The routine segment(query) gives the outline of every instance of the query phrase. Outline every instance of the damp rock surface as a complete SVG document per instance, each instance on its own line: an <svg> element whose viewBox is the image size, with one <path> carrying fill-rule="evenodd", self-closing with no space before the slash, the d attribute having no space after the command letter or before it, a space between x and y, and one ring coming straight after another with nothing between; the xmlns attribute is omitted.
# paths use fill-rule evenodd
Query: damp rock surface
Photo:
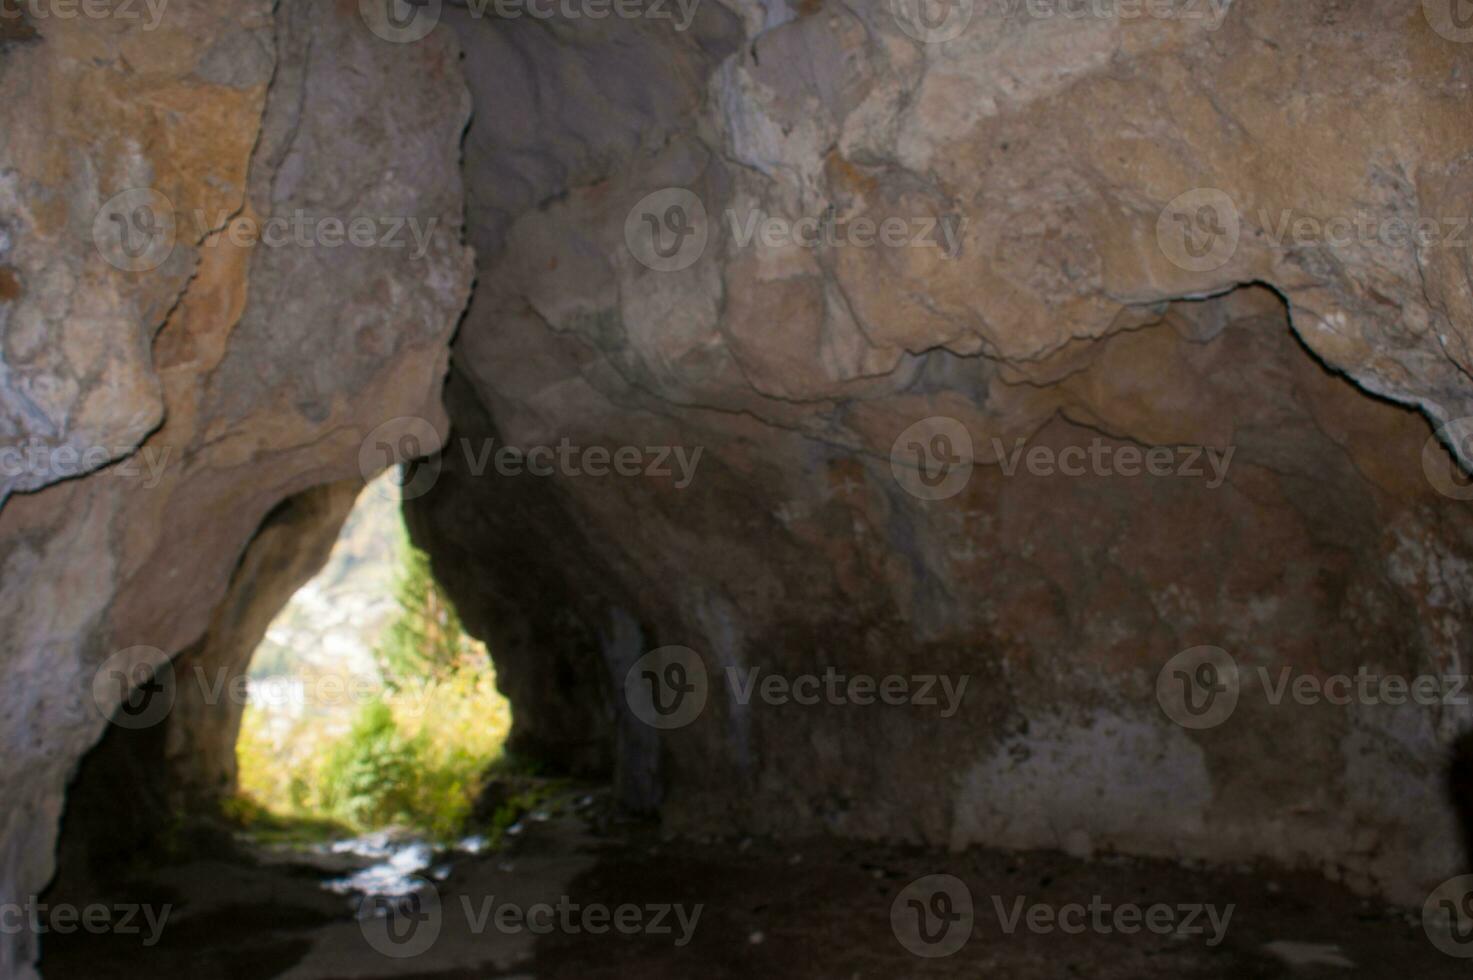
<svg viewBox="0 0 1473 980"><path fill-rule="evenodd" d="M1414 904L1459 868L1457 815L1444 798L1450 747L1469 722L1467 702L1285 701L1283 679L1468 674L1473 518L1460 494L1473 453L1473 295L1467 212L1473 184L1473 45L1438 2L1297 0L1165 5L1171 17L1048 17L1031 5L975 3L965 24L918 25L889 3L700 3L681 26L655 17L558 20L487 17L450 4L427 37L400 43L372 31L359 3L176 1L157 28L96 18L5 19L0 38L0 449L25 451L0 477L0 799L0 902L25 900L48 883L67 784L121 696L115 671L189 654L273 588L245 585L264 520L286 500L416 457L406 517L469 628L487 640L515 711L517 748L574 772L611 773L627 806L660 814L670 832L830 838L962 852L979 847L1289 865ZM1229 656L1241 682L1230 717L1173 719L1157 683L1174 656L1209 647ZM361 216L392 223L402 248L253 242L242 227ZM642 718L642 682L704 675L702 706L675 725ZM778 924L752 919L735 932L754 963L787 947ZM0 936L0 974L32 977L35 942ZM901 704L856 700L853 678L900 679ZM333 508L280 559L305 575ZM809 677L844 694L808 704L764 692L809 690ZM223 754L229 714L199 739ZM1333 941L1263 930L1261 944ZM1276 965L1257 945L1233 955ZM585 949L548 950L587 967Z"/></svg>
<svg viewBox="0 0 1473 980"><path fill-rule="evenodd" d="M578 813L557 801L558 812L494 853L457 856L445 875L417 880L421 923L389 957L369 943L373 902L328 892L326 872L278 862L265 867L214 862L187 865L135 884L135 895L167 896L174 904L174 926L147 950L138 938L67 936L47 949L46 975L60 980L226 971L245 980L404 976L457 980L488 976L589 977L810 977L819 975L975 977L979 969L1025 980L1045 980L1074 973L1109 978L1288 978L1325 967L1380 976L1408 970L1435 980L1462 976L1459 962L1429 945L1417 915L1360 897L1313 874L1273 873L1250 867L1209 870L1169 862L1107 855L1091 863L1056 853L976 849L965 855L810 839L782 844L756 838L668 839L650 825L600 819L603 805ZM930 922L923 940L913 917L943 907L950 918ZM219 884L230 883L235 904L218 902ZM512 916L531 911L538 933ZM927 900L945 894L945 907Z"/></svg>
<svg viewBox="0 0 1473 980"><path fill-rule="evenodd" d="M360 481L393 461L382 454L359 461L366 435L389 419L409 415L444 424L437 396L450 334L467 297L472 270L465 243L458 145L470 109L452 38L441 36L411 47L384 45L347 4L189 2L171 3L157 29L110 19L54 17L34 22L35 37L6 47L0 69L6 273L17 289L0 304L5 348L0 374L2 442L41 447L18 480L0 515L4 693L0 695L0 736L9 760L0 774L0 901L23 901L49 882L65 783L117 704L116 683L93 684L101 666L113 672L181 653L205 635L251 537L271 510L292 494L351 477ZM406 248L321 248L315 233L293 237L291 228L357 217L415 219L424 232L418 249L406 229ZM134 237L135 262L117 239L93 238L93 220L113 196L141 188L118 214L140 234L173 216L174 240ZM23 977L36 952L31 936L6 936L0 943L0 974ZM58 472L67 445L106 450L106 467ZM394 446L401 434L387 431L375 441Z"/></svg>
<svg viewBox="0 0 1473 980"><path fill-rule="evenodd" d="M1277 859L1418 901L1458 865L1459 832L1444 791L1451 739L1469 722L1467 701L1303 703L1282 680L1443 677L1467 672L1473 529L1453 456L1428 425L1469 415L1469 250L1455 246L1468 178L1471 47L1407 5L1265 3L1136 18L1045 16L980 4L960 34L927 44L886 4L800 8L778 19L737 4L748 39L732 49L714 15L675 39L655 25L568 25L558 40L570 66L647 52L684 115L651 111L632 80L585 92L574 73L545 72L540 133L581 150L566 170L529 169L545 199L525 208L504 168L531 165L521 152L497 158L497 114L472 119L466 168L470 198L503 216L480 252L481 280L455 344L446 401L456 428L433 489L406 504L412 528L507 677L520 742L571 760L612 741L621 791L680 829L840 836L927 844L1112 849L1170 857ZM1163 709L1157 685L1173 656L1207 645L1228 652L1242 680L1235 712L1211 726L1180 725ZM681 725L653 731L624 695L646 652L675 644L704 675L704 707ZM474 98L493 103L547 39L530 25L457 22ZM834 673L904 680L917 699L900 705L771 702L749 685ZM629 475L591 475L576 452L544 479L497 466L487 447L630 450Z"/></svg>

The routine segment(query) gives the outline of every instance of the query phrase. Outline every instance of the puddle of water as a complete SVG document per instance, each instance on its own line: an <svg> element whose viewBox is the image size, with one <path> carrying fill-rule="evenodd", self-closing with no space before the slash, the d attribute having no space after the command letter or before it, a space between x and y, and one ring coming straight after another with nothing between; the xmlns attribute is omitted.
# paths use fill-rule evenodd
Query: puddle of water
<svg viewBox="0 0 1473 980"><path fill-rule="evenodd" d="M370 837L336 842L331 846L333 853L347 853L378 860L364 868L347 876L326 881L325 887L339 894L358 893L375 896L400 896L412 893L420 886L418 880L434 861L434 850L424 841L393 842L379 834Z"/></svg>
<svg viewBox="0 0 1473 980"><path fill-rule="evenodd" d="M490 842L484 835L473 835L460 840L457 845L457 850L473 855L480 854L489 847Z"/></svg>
<svg viewBox="0 0 1473 980"><path fill-rule="evenodd" d="M416 891L424 877L443 880L450 874L450 863L435 864L437 850L425 841L400 837L388 832L377 832L359 837L321 845L321 852L369 859L372 863L350 874L325 881L324 887L338 894L358 894L391 897L405 896ZM474 855L482 853L490 845L486 837L476 835L463 839L454 846L451 857L456 853Z"/></svg>

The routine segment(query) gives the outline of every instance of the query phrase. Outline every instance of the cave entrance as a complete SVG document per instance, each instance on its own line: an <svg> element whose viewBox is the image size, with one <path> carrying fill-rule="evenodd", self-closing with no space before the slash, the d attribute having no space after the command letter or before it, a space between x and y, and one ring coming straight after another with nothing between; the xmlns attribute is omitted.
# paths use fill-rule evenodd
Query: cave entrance
<svg viewBox="0 0 1473 980"><path fill-rule="evenodd" d="M493 772L517 767L502 751L511 723L510 705L497 688L495 670L485 646L466 631L454 606L433 577L429 557L411 543L404 524L398 470L389 470L361 491L322 569L300 588L271 622L250 660L245 701L236 742L237 785L225 809L252 834L296 841L326 836L412 836L438 843L486 831L497 815L477 809L478 796Z"/></svg>

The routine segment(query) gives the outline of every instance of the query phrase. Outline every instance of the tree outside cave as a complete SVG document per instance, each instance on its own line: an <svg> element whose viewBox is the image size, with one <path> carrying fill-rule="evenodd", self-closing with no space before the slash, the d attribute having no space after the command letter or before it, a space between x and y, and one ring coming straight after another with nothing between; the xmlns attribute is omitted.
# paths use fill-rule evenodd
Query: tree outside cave
<svg viewBox="0 0 1473 980"><path fill-rule="evenodd" d="M443 842L465 833L478 793L491 772L510 764L501 753L510 725L510 707L496 687L494 670L485 647L466 633L454 608L433 578L427 555L409 543L393 470L363 490L323 570L298 592L272 624L252 660L248 678L249 697L237 743L239 794L231 808L242 825L265 834L336 836L398 827Z"/></svg>

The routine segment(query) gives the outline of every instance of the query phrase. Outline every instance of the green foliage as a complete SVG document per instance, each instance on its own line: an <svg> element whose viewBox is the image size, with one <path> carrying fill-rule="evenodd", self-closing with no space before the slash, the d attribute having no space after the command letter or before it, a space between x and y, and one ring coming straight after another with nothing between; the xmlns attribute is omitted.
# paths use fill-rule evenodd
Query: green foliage
<svg viewBox="0 0 1473 980"><path fill-rule="evenodd" d="M376 699L360 709L347 735L330 749L322 775L321 802L326 810L357 826L376 827L411 820L415 813L417 766L424 748L401 732L389 704Z"/></svg>
<svg viewBox="0 0 1473 980"><path fill-rule="evenodd" d="M459 616L433 577L428 554L410 546L404 566L396 584L396 597L401 611L375 650L375 657L386 684L394 691L424 682L442 680L455 671L467 657L477 652L484 653L476 642L465 633Z"/></svg>
<svg viewBox="0 0 1473 980"><path fill-rule="evenodd" d="M483 826L476 828L485 834L491 848L499 848L505 840L508 829L531 811L541 808L567 791L570 785L569 780L526 775L512 780L514 787L505 800L497 806ZM498 764L493 764L493 770L501 768Z"/></svg>
<svg viewBox="0 0 1473 980"><path fill-rule="evenodd" d="M498 758L510 724L509 705L496 689L494 672L485 648L463 632L459 619L431 576L428 557L409 548L396 588L400 612L374 649L382 686L376 698L356 708L342 706L286 717L263 706L247 705L237 746L243 811L253 825L272 833L279 824L289 831L335 825L366 831L398 824L442 841L462 833L487 771ZM313 667L297 660L286 672L307 679Z"/></svg>

